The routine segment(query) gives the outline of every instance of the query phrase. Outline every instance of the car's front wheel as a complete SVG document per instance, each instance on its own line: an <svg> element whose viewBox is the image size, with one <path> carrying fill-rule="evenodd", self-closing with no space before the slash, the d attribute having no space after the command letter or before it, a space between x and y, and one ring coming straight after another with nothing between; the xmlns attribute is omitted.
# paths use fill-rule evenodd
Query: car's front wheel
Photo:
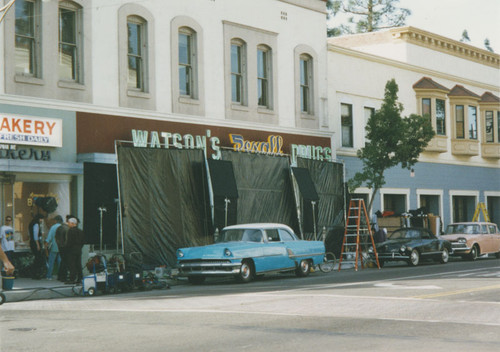
<svg viewBox="0 0 500 352"><path fill-rule="evenodd" d="M408 264L412 266L417 266L419 263L420 259L420 255L418 251L419 250L413 249L410 255Z"/></svg>
<svg viewBox="0 0 500 352"><path fill-rule="evenodd" d="M245 259L242 263L239 275L238 276L238 280L243 283L247 283L251 281L253 278L254 273L253 272L253 267L250 261L246 260Z"/></svg>
<svg viewBox="0 0 500 352"><path fill-rule="evenodd" d="M447 248L443 248L442 252L441 253L440 259L440 263L444 264L448 262L449 260L449 252Z"/></svg>
<svg viewBox="0 0 500 352"><path fill-rule="evenodd" d="M296 275L300 277L305 277L309 274L310 270L310 261L305 259L301 261L299 265L296 269Z"/></svg>
<svg viewBox="0 0 500 352"><path fill-rule="evenodd" d="M479 249L477 245L473 245L473 246L468 256L469 260L473 261L477 260L477 259L479 255Z"/></svg>

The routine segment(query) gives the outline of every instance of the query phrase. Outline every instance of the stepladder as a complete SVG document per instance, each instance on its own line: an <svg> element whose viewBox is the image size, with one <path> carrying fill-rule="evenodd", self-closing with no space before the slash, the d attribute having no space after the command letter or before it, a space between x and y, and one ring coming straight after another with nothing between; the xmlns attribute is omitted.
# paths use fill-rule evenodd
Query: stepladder
<svg viewBox="0 0 500 352"><path fill-rule="evenodd" d="M480 218L480 214L482 213L484 221L486 222L490 222L490 220L489 216L485 203L481 202L477 204L474 215L472 219L472 222L478 222Z"/></svg>
<svg viewBox="0 0 500 352"><path fill-rule="evenodd" d="M348 263L352 264L357 272L358 266L360 263L362 268L364 268L368 261L371 261L373 255L376 265L380 270L380 266L373 236L365 204L363 199L351 199L349 202L349 207L346 218L344 236L342 243L341 252L338 269L341 270L342 263L346 264ZM373 250L370 256L369 249L373 248Z"/></svg>

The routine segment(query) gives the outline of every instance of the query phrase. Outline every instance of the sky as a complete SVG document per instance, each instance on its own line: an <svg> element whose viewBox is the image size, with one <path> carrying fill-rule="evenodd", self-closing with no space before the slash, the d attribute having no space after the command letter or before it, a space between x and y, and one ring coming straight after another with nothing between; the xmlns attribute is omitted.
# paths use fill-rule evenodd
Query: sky
<svg viewBox="0 0 500 352"><path fill-rule="evenodd" d="M413 26L437 34L456 40L460 40L464 29L466 29L471 40L470 44L484 49L484 38L490 39L490 45L496 53L500 53L500 0L399 0L399 7L410 9L412 13L407 19L407 25Z"/></svg>
<svg viewBox="0 0 500 352"><path fill-rule="evenodd" d="M466 29L471 40L469 44L484 49L484 38L490 39L490 45L496 53L500 53L500 0L400 0L397 6L411 10L412 14L407 18L406 25L411 26L455 40L461 40L463 29Z"/></svg>

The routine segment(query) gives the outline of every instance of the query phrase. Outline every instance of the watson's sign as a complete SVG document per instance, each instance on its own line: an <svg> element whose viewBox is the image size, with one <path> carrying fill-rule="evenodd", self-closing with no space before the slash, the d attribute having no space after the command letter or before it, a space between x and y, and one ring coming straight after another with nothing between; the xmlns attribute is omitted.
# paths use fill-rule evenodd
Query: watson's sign
<svg viewBox="0 0 500 352"><path fill-rule="evenodd" d="M207 129L205 135L196 135L154 131L138 130L132 129L132 136L134 147L168 148L172 146L179 149L203 149L207 156L207 150L211 149L211 158L217 160L221 158L221 141L219 137L213 136L211 130ZM276 135L269 135L265 141L259 141L247 140L243 135L237 134L229 134L229 139L232 146L233 150L244 152L264 152L276 154L283 154L283 150L284 140L282 136ZM295 165L297 157L301 157L315 160L326 161L330 161L332 157L332 153L331 148L311 145L294 144L290 144L291 161Z"/></svg>
<svg viewBox="0 0 500 352"><path fill-rule="evenodd" d="M8 114L0 114L0 143L42 146L49 147L62 147L62 119L50 118L30 117Z"/></svg>

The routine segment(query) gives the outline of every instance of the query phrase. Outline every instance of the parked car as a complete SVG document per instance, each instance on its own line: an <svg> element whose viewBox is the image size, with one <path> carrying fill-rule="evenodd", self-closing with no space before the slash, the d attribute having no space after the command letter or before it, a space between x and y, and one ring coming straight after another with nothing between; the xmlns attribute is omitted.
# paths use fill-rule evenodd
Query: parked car
<svg viewBox="0 0 500 352"><path fill-rule="evenodd" d="M379 263L382 267L386 261L405 261L412 266L417 266L421 261L421 259L432 259L444 263L448 263L449 256L452 251L451 242L437 237L428 230L424 228L418 228L410 227L408 228L401 228L394 231L388 236L386 241L376 244L376 251L378 255ZM374 260L374 253L373 248L370 248L370 255Z"/></svg>
<svg viewBox="0 0 500 352"><path fill-rule="evenodd" d="M500 232L496 224L488 222L461 222L459 223L453 223L448 225L445 232L441 237L442 238L450 241L455 255L458 255L465 259L476 260L479 256L489 254L495 254L497 258L500 258Z"/></svg>
<svg viewBox="0 0 500 352"><path fill-rule="evenodd" d="M308 276L311 266L316 265L322 262L325 254L325 247L322 241L309 241L299 240L290 227L280 224L263 224L249 224L229 226L222 230L218 242L211 245L196 247L182 248L177 251L177 256L179 276L188 278L191 283L203 283L206 277L221 276L234 276L242 282L249 282L257 275L275 272L295 272L297 276Z"/></svg>

